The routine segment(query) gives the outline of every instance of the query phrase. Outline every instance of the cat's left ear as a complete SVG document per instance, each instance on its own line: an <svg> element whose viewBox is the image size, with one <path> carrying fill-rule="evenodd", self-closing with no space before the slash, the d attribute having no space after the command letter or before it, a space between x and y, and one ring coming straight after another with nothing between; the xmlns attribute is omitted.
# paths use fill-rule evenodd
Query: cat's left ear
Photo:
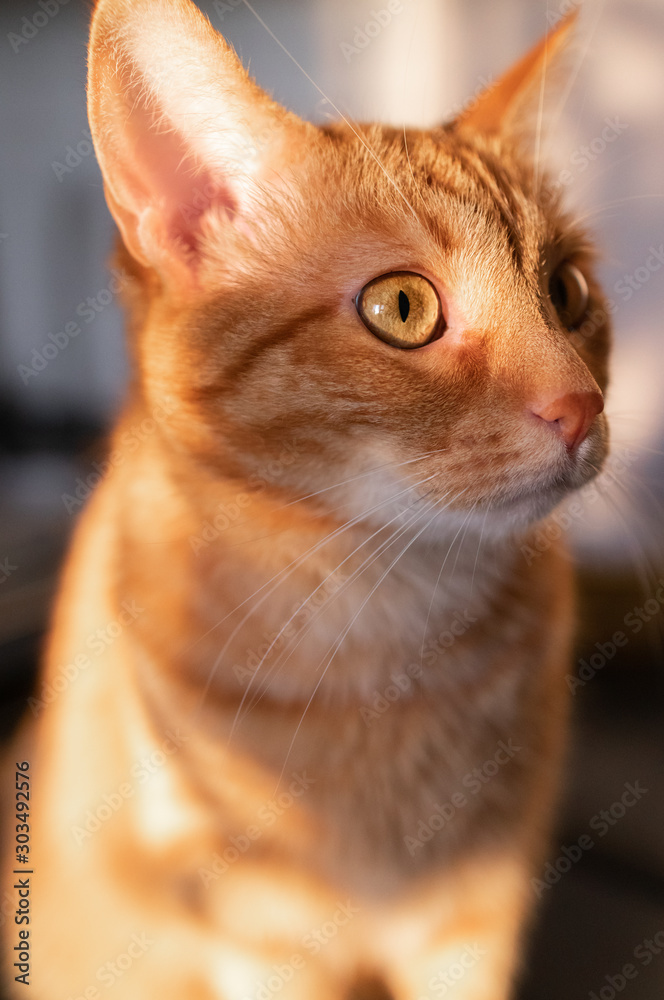
<svg viewBox="0 0 664 1000"><path fill-rule="evenodd" d="M474 101L454 122L454 127L458 129L467 128L477 133L509 135L515 138L524 138L534 133L539 127L544 96L561 72L564 62L564 55L569 51L571 35L577 20L577 12L574 11L565 17L522 58L492 85L485 89Z"/></svg>
<svg viewBox="0 0 664 1000"><path fill-rule="evenodd" d="M170 290L186 292L201 286L206 232L215 218L247 234L260 222L261 186L279 182L288 163L297 157L298 145L304 145L312 127L274 102L251 80L231 48L190 0L100 0L93 15L89 48L88 113L109 206L129 251L141 264L156 271Z"/></svg>

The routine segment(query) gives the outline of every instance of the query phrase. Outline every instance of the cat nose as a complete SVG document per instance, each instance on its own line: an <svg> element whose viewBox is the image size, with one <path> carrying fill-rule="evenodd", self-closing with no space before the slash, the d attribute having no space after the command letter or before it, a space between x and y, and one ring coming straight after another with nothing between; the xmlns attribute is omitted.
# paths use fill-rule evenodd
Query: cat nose
<svg viewBox="0 0 664 1000"><path fill-rule="evenodd" d="M551 425L562 437L568 450L573 450L585 439L595 418L604 408L604 399L599 391L585 391L583 392L570 392L554 398L540 399L529 407L530 411Z"/></svg>

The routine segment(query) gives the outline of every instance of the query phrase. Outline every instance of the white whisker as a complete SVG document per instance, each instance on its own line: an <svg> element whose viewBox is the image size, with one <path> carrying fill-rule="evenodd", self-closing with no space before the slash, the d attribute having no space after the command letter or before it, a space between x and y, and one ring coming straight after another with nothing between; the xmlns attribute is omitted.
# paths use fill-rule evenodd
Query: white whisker
<svg viewBox="0 0 664 1000"><path fill-rule="evenodd" d="M269 580L250 595L197 639L195 645L218 628L234 614L264 591L261 597L234 628L217 656L201 693L199 708L202 708L217 670L225 652L241 628L253 614L297 568L326 544L351 527L405 494L410 493L414 487L409 485L402 490L382 500L370 508L361 512L329 533L279 571Z"/></svg>
<svg viewBox="0 0 664 1000"><path fill-rule="evenodd" d="M472 598L474 591L474 583L480 552L489 511L487 507L481 526L476 555L472 572L470 593Z"/></svg>
<svg viewBox="0 0 664 1000"><path fill-rule="evenodd" d="M444 558L435 582L426 617L422 639L421 652L421 656L423 656L424 646L429 622L437 590L446 564L455 542L460 533L464 528L469 520L475 508L475 503L466 516L457 530L449 546L446 554Z"/></svg>
<svg viewBox="0 0 664 1000"><path fill-rule="evenodd" d="M406 544L388 566L362 602L326 655L327 663L324 656L317 669L320 670L321 666L325 662L321 675L303 711L290 743L277 783L277 789L282 778L296 739L308 711L320 687L335 656L346 636L350 631L368 602L389 573L405 553L437 517L439 512L437 504L434 502L423 514L430 513L431 507L435 508L432 516L416 534Z"/></svg>
<svg viewBox="0 0 664 1000"><path fill-rule="evenodd" d="M321 88L274 33L247 0L241 0L286 55L319 93L331 106L360 141L381 170L396 192L404 202L420 226L421 222L415 210L392 177L383 165L364 137L325 92Z"/></svg>
<svg viewBox="0 0 664 1000"><path fill-rule="evenodd" d="M346 479L337 481L330 485L272 508L274 512L281 512L344 486L355 483L386 470L396 470L449 450L448 448L440 448L421 453L414 457L398 463L387 462ZM233 527L240 527L262 518L262 512L235 523ZM351 500L335 506L324 509L326 513L334 513L350 505ZM249 541L256 541L275 536L282 532L273 532L265 535L257 536ZM246 544L246 542L230 543L229 548L237 545Z"/></svg>
<svg viewBox="0 0 664 1000"><path fill-rule="evenodd" d="M391 524L403 516L403 512L399 512L389 521L382 525L367 538L362 540L316 587L291 615L274 638L255 670L239 705L230 735L232 737L241 712L254 680L273 647L300 611L325 584L332 577L362 548ZM408 524L397 529L372 552L353 572L342 584L332 597L335 598L341 595L382 552L394 542L419 515L415 513ZM280 668L285 652L290 656L295 651L309 632L317 619L328 605L327 601L314 614L300 634L296 643L282 652L263 678L263 682L268 682L272 674ZM250 711L260 700L263 695L257 694L246 709ZM406 509L409 510L416 504L426 499L426 495L417 499ZM435 477L431 476L419 486Z"/></svg>

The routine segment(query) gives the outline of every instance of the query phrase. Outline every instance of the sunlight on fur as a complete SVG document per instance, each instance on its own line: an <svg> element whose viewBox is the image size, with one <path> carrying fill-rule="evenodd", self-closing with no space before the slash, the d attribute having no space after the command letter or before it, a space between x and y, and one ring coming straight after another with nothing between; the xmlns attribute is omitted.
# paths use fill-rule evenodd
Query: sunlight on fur
<svg viewBox="0 0 664 1000"><path fill-rule="evenodd" d="M600 472L609 445L604 403L610 335L608 320L582 339L573 332L604 301L587 232L566 212L541 163L543 93L569 79L565 58L575 18L567 18L454 120L429 131L340 121L320 129L280 107L253 82L230 47L189 0L99 0L90 34L88 95L90 123L109 207L123 240L118 257L133 279L126 295L134 376L110 447L148 413L167 413L131 456L113 465L82 517L63 577L41 679L61 692L23 727L12 753L32 763L36 808L32 834L40 874L34 885L32 995L96 1000L118 966L123 1000L272 1000L422 999L453 987L458 1000L506 1000L511 995L534 902L529 880L547 852L566 738L573 601L570 564L561 542L529 562L522 552L557 505ZM113 636L70 683L65 670L110 622Z"/></svg>

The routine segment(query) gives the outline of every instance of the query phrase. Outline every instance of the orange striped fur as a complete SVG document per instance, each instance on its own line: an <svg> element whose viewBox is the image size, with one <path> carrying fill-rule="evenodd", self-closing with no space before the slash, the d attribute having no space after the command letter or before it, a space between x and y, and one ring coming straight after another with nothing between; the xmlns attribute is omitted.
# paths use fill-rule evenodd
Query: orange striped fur
<svg viewBox="0 0 664 1000"><path fill-rule="evenodd" d="M123 237L122 264L133 276L128 299L134 378L110 446L109 472L82 517L64 575L34 710L12 753L30 760L34 779L31 995L37 1000L120 996L125 1000L348 1000L437 998L453 985L457 1000L506 1000L511 994L533 898L530 881L545 857L565 740L572 601L569 563L561 546L527 558L534 531L562 499L598 472L608 446L603 406L609 334L606 325L581 338L555 296L561 280L588 284L587 312L603 308L589 240L562 208L532 156L526 126L544 74L566 45L568 21L456 121L428 132L346 124L317 129L280 108L251 81L231 50L188 0L100 0L91 23L89 118L110 206ZM417 349L399 349L369 331L355 298L372 279L405 271L423 277L441 302L443 334Z"/></svg>

